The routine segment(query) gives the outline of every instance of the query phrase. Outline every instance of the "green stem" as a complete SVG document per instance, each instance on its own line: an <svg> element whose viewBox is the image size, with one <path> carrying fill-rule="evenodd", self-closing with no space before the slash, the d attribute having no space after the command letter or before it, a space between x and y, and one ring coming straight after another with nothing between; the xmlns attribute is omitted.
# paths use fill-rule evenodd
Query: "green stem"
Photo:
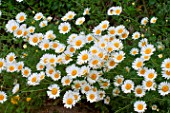
<svg viewBox="0 0 170 113"><path fill-rule="evenodd" d="M117 113L129 107L131 104L126 105L125 107L121 108L114 112Z"/></svg>

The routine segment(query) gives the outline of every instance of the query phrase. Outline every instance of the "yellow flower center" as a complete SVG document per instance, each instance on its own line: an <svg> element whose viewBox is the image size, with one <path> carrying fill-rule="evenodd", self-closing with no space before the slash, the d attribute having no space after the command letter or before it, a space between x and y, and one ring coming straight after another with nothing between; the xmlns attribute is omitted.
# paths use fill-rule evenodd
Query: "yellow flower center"
<svg viewBox="0 0 170 113"><path fill-rule="evenodd" d="M138 104L137 109L139 110L143 110L144 106L142 104Z"/></svg>
<svg viewBox="0 0 170 113"><path fill-rule="evenodd" d="M13 26L12 27L12 31L15 31L17 28L17 26L15 25Z"/></svg>
<svg viewBox="0 0 170 113"><path fill-rule="evenodd" d="M77 40L76 42L76 46L80 46L82 43L82 41L81 40Z"/></svg>
<svg viewBox="0 0 170 113"><path fill-rule="evenodd" d="M77 74L77 70L73 70L71 74L73 75L71 76L75 76Z"/></svg>
<svg viewBox="0 0 170 113"><path fill-rule="evenodd" d="M142 64L142 62L137 62L136 66L139 68L142 67L143 62Z"/></svg>
<svg viewBox="0 0 170 113"><path fill-rule="evenodd" d="M151 49L149 48L148 48L145 50L145 54L150 54L151 53Z"/></svg>
<svg viewBox="0 0 170 113"><path fill-rule="evenodd" d="M24 21L25 17L23 16L22 15L19 19L21 22Z"/></svg>
<svg viewBox="0 0 170 113"><path fill-rule="evenodd" d="M97 76L96 74L92 74L91 77L92 80L96 80Z"/></svg>
<svg viewBox="0 0 170 113"><path fill-rule="evenodd" d="M0 101L4 100L5 96L4 98L4 95L0 94Z"/></svg>
<svg viewBox="0 0 170 113"><path fill-rule="evenodd" d="M90 94L89 97L92 101L95 97L95 95L94 94Z"/></svg>
<svg viewBox="0 0 170 113"><path fill-rule="evenodd" d="M65 32L68 31L68 26L63 26L62 30Z"/></svg>
<svg viewBox="0 0 170 113"><path fill-rule="evenodd" d="M136 91L137 94L141 94L142 93L142 89L141 88L137 88Z"/></svg>
<svg viewBox="0 0 170 113"><path fill-rule="evenodd" d="M72 98L68 98L67 100L67 104L70 105L74 104L73 103L73 99Z"/></svg>
<svg viewBox="0 0 170 113"><path fill-rule="evenodd" d="M132 85L129 83L128 82L125 86L126 89L129 90L131 89Z"/></svg>
<svg viewBox="0 0 170 113"><path fill-rule="evenodd" d="M53 88L51 92L54 96L55 95L58 93L58 89L57 88Z"/></svg>
<svg viewBox="0 0 170 113"><path fill-rule="evenodd" d="M165 84L162 88L162 91L165 92L169 91L169 87L166 85Z"/></svg>
<svg viewBox="0 0 170 113"><path fill-rule="evenodd" d="M17 35L21 35L22 34L22 30L18 30L17 33Z"/></svg>
<svg viewBox="0 0 170 113"><path fill-rule="evenodd" d="M84 54L83 56L82 54L82 60L87 60L88 58L88 54Z"/></svg>
<svg viewBox="0 0 170 113"><path fill-rule="evenodd" d="M4 64L1 60L0 63L0 68L3 67Z"/></svg>
<svg viewBox="0 0 170 113"><path fill-rule="evenodd" d="M151 87L153 83L152 81L147 81L146 84L147 87Z"/></svg>
<svg viewBox="0 0 170 113"><path fill-rule="evenodd" d="M44 48L49 48L49 44L47 43L45 43L44 46Z"/></svg>
<svg viewBox="0 0 170 113"><path fill-rule="evenodd" d="M166 68L170 68L170 62L166 63L166 67L165 65Z"/></svg>
<svg viewBox="0 0 170 113"><path fill-rule="evenodd" d="M34 83L37 81L37 77L33 77L31 81Z"/></svg>

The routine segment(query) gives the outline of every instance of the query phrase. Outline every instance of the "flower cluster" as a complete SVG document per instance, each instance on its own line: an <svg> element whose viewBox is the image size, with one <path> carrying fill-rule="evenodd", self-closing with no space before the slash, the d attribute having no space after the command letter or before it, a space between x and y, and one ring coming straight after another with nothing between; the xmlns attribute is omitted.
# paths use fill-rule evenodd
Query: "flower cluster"
<svg viewBox="0 0 170 113"><path fill-rule="evenodd" d="M141 99L145 96L147 92L156 91L162 96L168 95L170 92L170 83L166 81L157 84L156 81L158 74L154 68L148 68L145 64L149 61L156 50L153 44L151 44L147 38L142 38L138 43L138 47L132 48L129 52L132 57L139 56L133 60L132 67L136 72L139 78L143 78L141 84L135 84L135 81L128 79L123 75L117 75L113 76L113 80L108 79L105 74L106 73L115 69L119 64L123 62L126 57L127 53L124 52L124 43L130 36L134 40L139 40L141 36L141 32L136 31L129 36L129 32L127 28L123 25L112 26L108 20L104 20L94 27L90 33L85 34L85 32L75 33L71 33L72 25L73 24L81 26L85 21L85 15L90 15L90 8L85 8L81 17L77 17L77 14L73 11L69 11L61 18L61 22L58 26L58 30L61 35L69 34L67 41L67 45L59 41L57 36L53 30L50 30L43 32L37 34L35 26L30 26L24 23L29 16L23 12L18 13L14 19L9 20L6 26L6 31L13 34L16 39L21 39L32 46L36 46L43 51L44 54L37 61L35 73L30 67L24 65L23 61L16 62L17 56L12 52L6 55L6 58L0 58L0 72L5 71L10 73L15 72L21 73L21 74L27 81L27 85L32 86L40 85L43 80L47 78L54 82L47 87L47 96L51 99L55 99L62 96L60 93L64 87L69 87L70 89L66 91L63 97L63 103L66 108L72 108L76 103L80 101L82 96L85 96L90 103L102 101L103 100L105 104L109 104L110 100L110 96L108 95L106 90L110 88L112 91L112 96L115 97L122 93L127 94L134 93L134 96ZM48 26L53 18L51 17L45 17L40 11L33 16L34 21L39 22L39 29ZM169 80L170 78L170 58L165 58L161 65L163 78ZM146 102L141 100L134 103L134 110L138 112L144 112L147 108ZM117 6L109 8L107 12L108 16L116 15L120 15L123 7ZM0 103L7 101L7 95L4 91L0 91ZM12 90L13 94L17 93L20 87L19 83L16 83ZM147 17L146 17L141 20L141 25L146 25L149 21ZM156 23L157 19L156 17L152 17L149 23ZM63 71L57 68L64 66ZM115 88L111 87L112 84Z"/></svg>

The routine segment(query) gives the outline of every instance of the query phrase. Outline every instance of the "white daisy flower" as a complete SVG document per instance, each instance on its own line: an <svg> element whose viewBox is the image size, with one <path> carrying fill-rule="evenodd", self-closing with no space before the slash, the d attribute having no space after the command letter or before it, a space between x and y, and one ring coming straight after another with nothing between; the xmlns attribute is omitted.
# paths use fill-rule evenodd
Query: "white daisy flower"
<svg viewBox="0 0 170 113"><path fill-rule="evenodd" d="M59 41L55 40L56 41L51 41L50 44L51 47L50 48L54 50L58 48L59 44Z"/></svg>
<svg viewBox="0 0 170 113"><path fill-rule="evenodd" d="M115 56L113 58L115 62L119 63L123 61L125 57L125 53L122 51L118 51L120 52L116 52L113 56Z"/></svg>
<svg viewBox="0 0 170 113"><path fill-rule="evenodd" d="M49 30L45 33L44 38L48 40L50 39L53 40L57 37L56 36L53 31L54 30ZM57 41L56 39L55 41Z"/></svg>
<svg viewBox="0 0 170 113"><path fill-rule="evenodd" d="M16 21L20 23L24 22L25 21L27 16L24 12L21 12L17 14L16 17Z"/></svg>
<svg viewBox="0 0 170 113"><path fill-rule="evenodd" d="M60 96L60 88L57 84L53 84L48 87L49 91L47 91L47 96L48 94L49 98L55 99L57 99L55 98Z"/></svg>
<svg viewBox="0 0 170 113"><path fill-rule="evenodd" d="M40 63L37 63L36 68L38 71L39 69L39 71L44 69L45 65L43 63L39 62Z"/></svg>
<svg viewBox="0 0 170 113"><path fill-rule="evenodd" d="M97 98L97 93L91 90L87 92L86 95L87 101L89 101L91 103L96 102L96 101L98 97Z"/></svg>
<svg viewBox="0 0 170 113"><path fill-rule="evenodd" d="M26 29L21 27L21 25L17 30L13 31L15 32L13 33L16 38L19 38L23 36L24 32L24 29Z"/></svg>
<svg viewBox="0 0 170 113"><path fill-rule="evenodd" d="M18 2L22 2L24 0L15 0Z"/></svg>
<svg viewBox="0 0 170 113"><path fill-rule="evenodd" d="M144 65L144 60L140 58L136 58L132 64L132 68L136 70L137 70L143 67Z"/></svg>
<svg viewBox="0 0 170 113"><path fill-rule="evenodd" d="M76 103L81 100L81 94L80 96L79 92L72 92Z"/></svg>
<svg viewBox="0 0 170 113"><path fill-rule="evenodd" d="M162 70L166 70L170 71L170 58L165 58L167 59L164 59L161 65Z"/></svg>
<svg viewBox="0 0 170 113"><path fill-rule="evenodd" d="M134 90L135 96L138 97L143 97L145 95L145 91L143 87L144 86L138 85L137 85Z"/></svg>
<svg viewBox="0 0 170 113"><path fill-rule="evenodd" d="M100 68L101 63L101 59L97 56L95 56L91 57L92 58L88 61L90 62L88 63L91 68L95 69Z"/></svg>
<svg viewBox="0 0 170 113"><path fill-rule="evenodd" d="M40 49L45 51L50 49L50 41L45 39L44 39L39 43L39 47Z"/></svg>
<svg viewBox="0 0 170 113"><path fill-rule="evenodd" d="M156 90L156 83L154 81L150 80L144 80L142 83L144 89L149 91L152 90Z"/></svg>
<svg viewBox="0 0 170 113"><path fill-rule="evenodd" d="M49 77L51 77L55 72L56 71L54 67L49 65L46 67L46 75Z"/></svg>
<svg viewBox="0 0 170 113"><path fill-rule="evenodd" d="M103 90L98 90L97 92L98 96L97 101L103 100L106 95L105 91Z"/></svg>
<svg viewBox="0 0 170 113"><path fill-rule="evenodd" d="M40 20L44 17L42 13L40 12L38 13L36 13L34 17L34 21L35 19L36 21Z"/></svg>
<svg viewBox="0 0 170 113"><path fill-rule="evenodd" d="M78 19L77 17L75 24L78 25L82 25L84 23L85 19L84 17L79 17Z"/></svg>
<svg viewBox="0 0 170 113"><path fill-rule="evenodd" d="M58 27L60 33L64 34L68 33L71 29L71 27L69 23L67 22L63 22L65 23L60 23L60 25Z"/></svg>
<svg viewBox="0 0 170 113"><path fill-rule="evenodd" d="M125 26L124 25L120 25L116 27L116 34L118 35L122 35L125 29Z"/></svg>
<svg viewBox="0 0 170 113"><path fill-rule="evenodd" d="M101 35L102 31L102 30L101 26L96 26L93 30L94 35Z"/></svg>
<svg viewBox="0 0 170 113"><path fill-rule="evenodd" d="M115 36L116 34L116 28L113 26L112 26L108 28L108 34L111 36Z"/></svg>
<svg viewBox="0 0 170 113"><path fill-rule="evenodd" d="M170 92L170 83L166 82L161 82L158 86L158 91L160 94L160 95L164 96L169 94Z"/></svg>
<svg viewBox="0 0 170 113"><path fill-rule="evenodd" d="M10 73L17 71L17 67L16 63L6 63L6 71L8 72L12 72Z"/></svg>
<svg viewBox="0 0 170 113"><path fill-rule="evenodd" d="M66 46L66 45L59 43L58 47L55 49L56 54L57 53L61 53L65 50Z"/></svg>
<svg viewBox="0 0 170 113"><path fill-rule="evenodd" d="M83 36L76 36L78 37L74 38L71 44L75 49L79 49L83 47L85 43L85 37Z"/></svg>
<svg viewBox="0 0 170 113"><path fill-rule="evenodd" d="M34 74L31 74L28 78L27 84L31 86L34 86L39 85L40 81L40 77L39 74L35 73L32 73Z"/></svg>
<svg viewBox="0 0 170 113"><path fill-rule="evenodd" d="M17 84L13 87L12 92L13 94L17 93L19 90L20 85L18 84Z"/></svg>
<svg viewBox="0 0 170 113"><path fill-rule="evenodd" d="M146 106L147 106L145 102L146 101L136 101L134 104L134 111L135 111L139 113L144 113L147 108Z"/></svg>
<svg viewBox="0 0 170 113"><path fill-rule="evenodd" d="M110 85L110 80L106 79L104 79L100 77L98 81L100 86L100 88L104 89L108 89L108 88Z"/></svg>
<svg viewBox="0 0 170 113"><path fill-rule="evenodd" d="M102 21L99 25L100 27L101 25L101 29L102 31L107 30L107 29L109 26L109 21L107 20Z"/></svg>
<svg viewBox="0 0 170 113"><path fill-rule="evenodd" d="M42 71L39 73L40 79L40 81L44 79L45 77L46 76L44 71Z"/></svg>
<svg viewBox="0 0 170 113"><path fill-rule="evenodd" d="M86 94L87 92L91 90L91 86L87 83L84 83L81 87L81 92L82 94Z"/></svg>
<svg viewBox="0 0 170 113"><path fill-rule="evenodd" d="M73 80L72 89L75 90L79 90L81 87L81 82L79 80L75 80L74 82Z"/></svg>
<svg viewBox="0 0 170 113"><path fill-rule="evenodd" d="M30 26L29 25L28 30L30 33L34 33L35 31L35 27L34 26Z"/></svg>
<svg viewBox="0 0 170 113"><path fill-rule="evenodd" d="M140 32L137 32L137 31L132 34L132 39L134 39L135 40L140 38Z"/></svg>
<svg viewBox="0 0 170 113"><path fill-rule="evenodd" d="M113 89L112 92L113 97L114 96L118 96L120 93L120 89L117 87Z"/></svg>
<svg viewBox="0 0 170 113"><path fill-rule="evenodd" d="M68 20L72 20L76 15L76 13L72 11L70 11L65 14L65 15Z"/></svg>
<svg viewBox="0 0 170 113"><path fill-rule="evenodd" d="M122 41L118 39L114 39L111 43L111 45L113 48L113 50L122 50L123 49L123 45ZM108 43L108 45L109 45L109 44Z"/></svg>
<svg viewBox="0 0 170 113"><path fill-rule="evenodd" d="M95 84L93 83L97 82L98 78L100 77L98 71L92 70L91 70L88 75L87 80L90 84Z"/></svg>
<svg viewBox="0 0 170 113"><path fill-rule="evenodd" d="M90 8L85 8L83 14L84 15L89 15L90 13L89 14Z"/></svg>
<svg viewBox="0 0 170 113"><path fill-rule="evenodd" d="M138 76L143 76L144 77L148 69L147 67L143 67L138 70L137 71Z"/></svg>
<svg viewBox="0 0 170 113"><path fill-rule="evenodd" d="M122 85L123 81L124 81L124 77L121 75L116 75L114 78L114 84L115 86L119 86Z"/></svg>
<svg viewBox="0 0 170 113"><path fill-rule="evenodd" d="M48 21L47 20L43 20L45 21L41 21L39 24L39 27L42 28L48 25Z"/></svg>
<svg viewBox="0 0 170 113"><path fill-rule="evenodd" d="M143 47L142 46L141 53L143 55L152 55L155 50L156 52L156 50L152 44L149 44L147 45Z"/></svg>
<svg viewBox="0 0 170 113"><path fill-rule="evenodd" d="M33 46L39 45L37 44L41 41L40 40L38 36L38 34L32 34L34 35L30 35L29 38L29 44L31 44Z"/></svg>
<svg viewBox="0 0 170 113"><path fill-rule="evenodd" d="M129 35L129 31L125 29L123 33L119 36L120 39L125 40L127 38L128 38Z"/></svg>
<svg viewBox="0 0 170 113"><path fill-rule="evenodd" d="M52 76L49 76L55 81L59 80L61 77L61 73L58 69L57 72L56 70Z"/></svg>
<svg viewBox="0 0 170 113"><path fill-rule="evenodd" d="M147 24L149 20L148 17L144 17L143 19L142 17L141 24L142 25L146 25Z"/></svg>
<svg viewBox="0 0 170 113"><path fill-rule="evenodd" d="M13 63L17 60L15 60L16 56L15 53L11 52L7 54L9 55L6 56L6 62L9 63Z"/></svg>
<svg viewBox="0 0 170 113"><path fill-rule="evenodd" d="M21 62L16 63L17 67L17 72L21 71L22 70L24 66L24 62L20 61Z"/></svg>
<svg viewBox="0 0 170 113"><path fill-rule="evenodd" d="M132 48L130 52L130 54L134 56L138 54L139 53L139 49L137 48Z"/></svg>
<svg viewBox="0 0 170 113"><path fill-rule="evenodd" d="M5 92L4 91L0 91L0 102L1 104L5 102L7 100L7 96Z"/></svg>
<svg viewBox="0 0 170 113"><path fill-rule="evenodd" d="M170 79L170 71L166 70L162 70L162 77L164 77L166 79Z"/></svg>
<svg viewBox="0 0 170 113"><path fill-rule="evenodd" d="M158 18L156 17L152 17L150 21L150 23L154 24L154 22L155 24Z"/></svg>
<svg viewBox="0 0 170 113"><path fill-rule="evenodd" d="M144 78L147 80L154 80L157 76L157 74L155 70L153 69L148 69L144 75Z"/></svg>
<svg viewBox="0 0 170 113"><path fill-rule="evenodd" d="M64 76L63 78L62 76L61 82L63 86L69 86L71 84L72 80L71 76Z"/></svg>
<svg viewBox="0 0 170 113"><path fill-rule="evenodd" d="M106 66L110 69L114 69L118 64L119 63L115 62L115 60L111 58L107 61Z"/></svg>
<svg viewBox="0 0 170 113"><path fill-rule="evenodd" d="M67 21L68 20L67 16L64 16L60 19L63 21Z"/></svg>
<svg viewBox="0 0 170 113"><path fill-rule="evenodd" d="M5 69L5 64L6 64L4 59L2 58L0 58L0 74L1 72L1 71Z"/></svg>
<svg viewBox="0 0 170 113"><path fill-rule="evenodd" d="M113 14L116 15L120 15L122 11L122 7L118 6L114 8L116 9L113 10L115 10Z"/></svg>
<svg viewBox="0 0 170 113"><path fill-rule="evenodd" d="M131 80L125 80L122 86L121 87L123 92L126 93L131 93L132 90L134 90L134 82Z"/></svg>
<svg viewBox="0 0 170 113"><path fill-rule="evenodd" d="M31 69L27 67L25 67L20 71L22 72L22 76L25 77L27 77L31 75Z"/></svg>
<svg viewBox="0 0 170 113"><path fill-rule="evenodd" d="M75 98L72 92L68 91L64 94L63 99L64 107L69 108L71 109L72 107L73 105L74 107L76 103Z"/></svg>
<svg viewBox="0 0 170 113"><path fill-rule="evenodd" d="M108 95L104 100L104 104L107 104L107 106L110 102L110 97Z"/></svg>
<svg viewBox="0 0 170 113"><path fill-rule="evenodd" d="M139 57L145 61L149 61L151 57L151 55L141 55L143 56Z"/></svg>
<svg viewBox="0 0 170 113"><path fill-rule="evenodd" d="M115 7L110 7L107 12L107 16L108 14L110 16L115 14Z"/></svg>
<svg viewBox="0 0 170 113"><path fill-rule="evenodd" d="M94 38L92 34L88 34L87 36L86 34L86 39L85 39L87 43L92 43L90 42L94 41Z"/></svg>
<svg viewBox="0 0 170 113"><path fill-rule="evenodd" d="M141 39L138 44L139 47L141 48L146 46L147 44L148 46L148 39L144 38L145 39Z"/></svg>
<svg viewBox="0 0 170 113"><path fill-rule="evenodd" d="M19 24L14 20L9 20L5 27L6 27L7 31L8 32L12 33L18 29L19 28Z"/></svg>
<svg viewBox="0 0 170 113"><path fill-rule="evenodd" d="M81 75L80 74L79 71L80 73L80 69L74 64L69 66L66 68L66 71L67 75L73 78L75 78Z"/></svg>
<svg viewBox="0 0 170 113"><path fill-rule="evenodd" d="M80 52L77 58L79 58L77 60L78 64L80 64L87 63L90 58L90 55L88 51L86 50L84 50Z"/></svg>

